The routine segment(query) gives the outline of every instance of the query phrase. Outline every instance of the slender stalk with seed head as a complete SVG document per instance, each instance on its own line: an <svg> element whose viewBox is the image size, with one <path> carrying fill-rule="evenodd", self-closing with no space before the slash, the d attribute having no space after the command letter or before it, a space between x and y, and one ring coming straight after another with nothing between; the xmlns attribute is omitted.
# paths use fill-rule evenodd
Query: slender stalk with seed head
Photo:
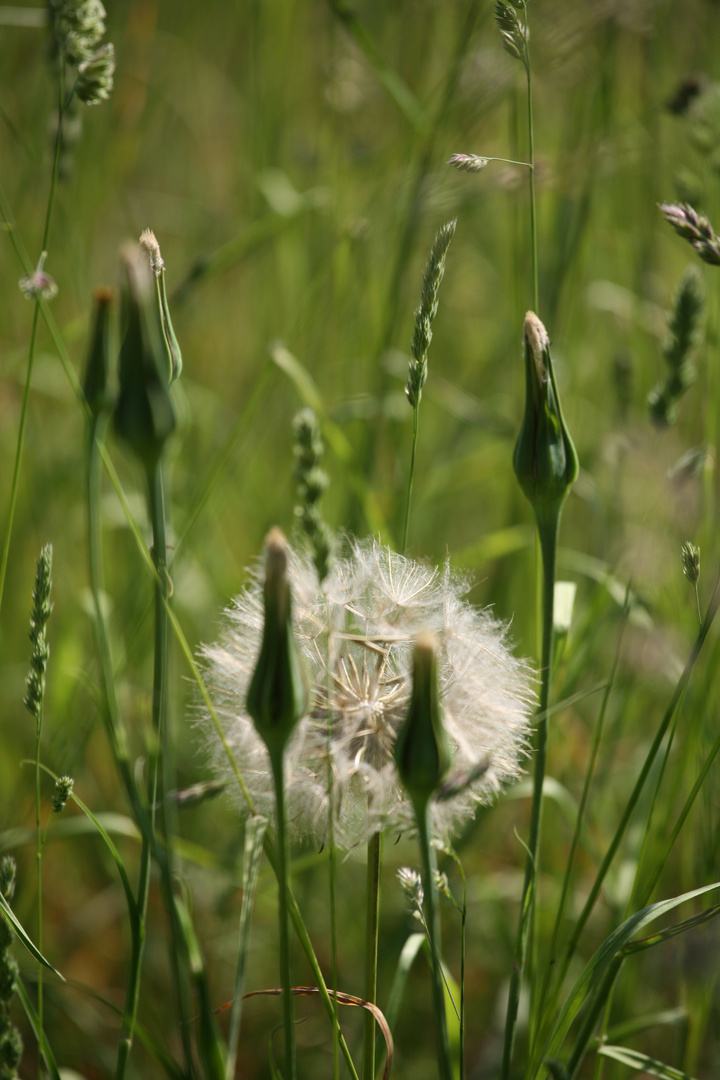
<svg viewBox="0 0 720 1080"><path fill-rule="evenodd" d="M526 404L522 426L515 448L513 462L515 474L534 510L542 560L542 603L541 686L537 727L530 832L518 930L510 986L505 1032L502 1074L503 1080L509 1079L516 1029L518 1005L534 918L536 885L538 877L542 803L547 747L547 714L551 695L554 611L554 593L558 533L563 504L578 471L577 456L563 417L550 352L550 342L545 328L534 313L527 312L524 328L524 351L526 386Z"/></svg>
<svg viewBox="0 0 720 1080"><path fill-rule="evenodd" d="M328 478L321 466L325 448L317 418L313 410L307 406L296 415L293 426L295 438L294 452L296 460L294 474L297 484L299 503L295 510L309 544L313 562L321 588L333 563L333 536L322 515L319 503L328 485ZM328 820L328 864L330 911L331 977L333 989L338 989L336 882L336 866L334 777L331 752L332 732L332 713L328 709L327 724L327 765L326 776L329 811ZM336 1022L333 1026L333 1074L336 1080L339 1075L339 1027ZM326 645L327 678L326 683L327 701L331 696L330 652L332 636L328 633ZM338 1012L337 999L333 996L333 1009L337 1021Z"/></svg>
<svg viewBox="0 0 720 1080"><path fill-rule="evenodd" d="M55 132L52 169L42 237L41 254L35 273L26 275L20 281L20 286L27 297L35 300L24 391L21 409L8 513L0 565L0 609L2 604L19 483L40 313L39 298L48 299L56 294L58 287L44 268L47 255L62 153L64 121L69 106L75 96L88 105L95 105L108 98L113 87L114 57L112 43L98 48L105 31L105 13L101 4L67 4L59 0L52 0L47 6L47 19L52 41L52 54L57 63L57 123ZM67 80L68 68L77 68L77 78L67 92Z"/></svg>
<svg viewBox="0 0 720 1080"><path fill-rule="evenodd" d="M37 913L36 934L38 950L42 951L43 939L42 896L42 852L43 840L41 824L40 759L40 744L42 732L46 669L49 657L49 647L47 639L47 625L52 609L50 600L52 565L52 545L44 545L37 560L29 634L32 645L29 673L27 677L24 704L36 722L35 789L36 819L36 867ZM38 963L37 980L37 1010L39 1030L42 1034L44 1013L42 964ZM39 1054L38 1075L42 1076L42 1056Z"/></svg>
<svg viewBox="0 0 720 1080"><path fill-rule="evenodd" d="M456 227L457 219L453 219L438 229L424 272L420 304L415 313L415 323L411 346L411 358L405 392L413 411L413 436L404 519L402 552L407 553L409 524L418 433L419 407L423 386L427 377L427 361L429 346L432 339L432 324L438 309L438 292L444 274L446 255Z"/></svg>
<svg viewBox="0 0 720 1080"><path fill-rule="evenodd" d="M527 4L526 0L496 0L495 16L504 47L509 54L522 62L525 70L527 93L528 154L529 174L530 230L532 273L533 310L537 312L539 308L539 286L536 211L533 106L532 101L532 82L529 47Z"/></svg>

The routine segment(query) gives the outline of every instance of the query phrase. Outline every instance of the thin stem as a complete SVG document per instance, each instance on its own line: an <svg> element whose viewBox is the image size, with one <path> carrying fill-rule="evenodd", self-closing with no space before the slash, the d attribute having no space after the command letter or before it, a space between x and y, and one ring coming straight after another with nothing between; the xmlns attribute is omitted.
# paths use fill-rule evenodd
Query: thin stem
<svg viewBox="0 0 720 1080"><path fill-rule="evenodd" d="M516 1031L519 1000L534 920L542 812L543 791L546 765L548 712L552 678L554 595L557 544L560 516L560 510L557 506L546 513L536 511L538 533L540 541L543 569L541 677L541 684L538 719L536 730L536 746L529 840L518 930L510 983L501 1076L503 1080L509 1080Z"/></svg>
<svg viewBox="0 0 720 1080"><path fill-rule="evenodd" d="M36 298L29 346L27 371L22 403L6 529L0 566L0 608L1 608L19 486L19 476L23 452L25 432L29 403L40 310L39 299ZM64 64L61 59L58 92L58 122L55 140L52 172L43 230L42 251L47 251L53 209L57 185L62 138L62 128L64 113L65 79ZM41 1009L38 1016L42 1023ZM41 994L42 988L40 983L38 987Z"/></svg>
<svg viewBox="0 0 720 1080"><path fill-rule="evenodd" d="M381 832L375 832L368 842L367 851L365 963L365 982L364 995L366 1002L375 1003L377 998L377 968L380 894L380 875L382 836ZM369 1011L365 1010L364 1027L362 1076L363 1080L374 1080L375 1066L375 1019Z"/></svg>
<svg viewBox="0 0 720 1080"><path fill-rule="evenodd" d="M529 183L531 247L533 294L533 311L539 315L538 253L537 240L535 181L534 137L532 94L532 83L529 53L528 21L526 0L523 0L525 31L525 65L527 85L527 111L529 158Z"/></svg>
<svg viewBox="0 0 720 1080"><path fill-rule="evenodd" d="M187 951L174 900L173 857L174 813L167 796L173 785L172 745L169 734L168 715L168 624L169 576L167 570L167 556L164 491L162 465L160 459L147 473L150 515L153 535L152 557L155 570L155 619L152 717L154 746L149 756L152 765L149 779L153 792L150 805L153 816L155 804L160 808L160 828L165 848L157 848L164 905L170 924L169 956L178 1012L181 1038L187 1068L192 1074L191 1014L187 987L180 961Z"/></svg>
<svg viewBox="0 0 720 1080"><path fill-rule="evenodd" d="M427 911L427 928L431 945L433 1001L435 1015L438 1064L440 1080L453 1080L453 1070L448 1037L441 960L441 936L438 907L436 902L435 889L436 858L434 848L430 845L429 822L430 805L427 801L423 806L415 805L415 813L418 829L418 839L422 857L424 901Z"/></svg>
<svg viewBox="0 0 720 1080"><path fill-rule="evenodd" d="M411 505L418 433L419 413L419 400L414 407L413 412L413 434L411 456L404 521L402 553L407 555L409 522Z"/></svg>
<svg viewBox="0 0 720 1080"><path fill-rule="evenodd" d="M288 919L288 877L287 872L288 856L285 817L283 761L283 753L271 753L271 759L276 795L277 841L277 868L281 983L283 990L283 1009L285 1044L285 1080L296 1080L296 1056L294 1032L294 1004L290 966Z"/></svg>
<svg viewBox="0 0 720 1080"><path fill-rule="evenodd" d="M41 824L40 758L40 745L43 717L43 699L41 695L36 716L35 796L36 810L36 877L37 899L37 924L36 929L37 947L42 953L43 945L42 873L42 848L43 844ZM39 1030L43 1032L43 965L38 961L37 984L37 1013ZM42 1055L38 1056L38 1078L42 1080Z"/></svg>

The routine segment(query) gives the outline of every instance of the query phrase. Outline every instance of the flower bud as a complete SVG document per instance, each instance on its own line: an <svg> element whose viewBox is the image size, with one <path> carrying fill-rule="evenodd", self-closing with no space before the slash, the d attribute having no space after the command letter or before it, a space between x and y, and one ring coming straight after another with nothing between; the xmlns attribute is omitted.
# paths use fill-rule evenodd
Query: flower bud
<svg viewBox="0 0 720 1080"><path fill-rule="evenodd" d="M119 393L114 416L117 433L130 446L147 471L151 471L159 460L166 442L176 426L175 412L168 390L168 378L164 375L167 366L158 315L154 304L152 275L146 261L141 258L133 245L127 245L121 252L126 278L121 302L126 330L119 357Z"/></svg>
<svg viewBox="0 0 720 1080"><path fill-rule="evenodd" d="M264 589L264 625L260 652L248 692L246 706L258 733L266 744L272 757L282 753L295 725L307 710L307 688L294 636L291 607L291 592L287 575L288 557L287 541L279 529L273 528L266 538L266 573Z"/></svg>
<svg viewBox="0 0 720 1080"><path fill-rule="evenodd" d="M526 400L524 418L513 456L514 471L522 489L536 513L558 513L567 494L578 473L577 455L563 417L549 349L549 339L544 326L533 312L527 312L524 326L524 348L526 383Z"/></svg>
<svg viewBox="0 0 720 1080"><path fill-rule="evenodd" d="M109 409L112 403L112 398L108 388L110 341L110 317L114 298L111 289L100 288L95 291L95 316L91 343L87 361L83 388L84 394L93 416Z"/></svg>
<svg viewBox="0 0 720 1080"><path fill-rule="evenodd" d="M413 687L407 717L397 736L394 755L399 775L417 811L426 805L442 780L450 765L451 751L443 725L438 686L437 665L437 641L431 634L422 634L416 639L413 662Z"/></svg>

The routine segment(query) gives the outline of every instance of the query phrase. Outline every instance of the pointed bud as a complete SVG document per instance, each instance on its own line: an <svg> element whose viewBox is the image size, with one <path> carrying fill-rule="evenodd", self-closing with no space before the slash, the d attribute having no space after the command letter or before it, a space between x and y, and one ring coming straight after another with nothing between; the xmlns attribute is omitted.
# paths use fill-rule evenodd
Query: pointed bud
<svg viewBox="0 0 720 1080"><path fill-rule="evenodd" d="M450 764L451 752L443 724L439 696L437 666L437 641L431 634L422 634L416 639L413 662L413 687L407 717L397 736L394 756L399 775L416 809L424 807L440 784Z"/></svg>
<svg viewBox="0 0 720 1080"><path fill-rule="evenodd" d="M286 743L296 724L307 710L307 688L294 635L291 607L291 591L287 575L288 563L288 544L281 530L273 528L266 538L266 573L264 589L264 626L260 652L248 692L246 708L271 755L282 754Z"/></svg>
<svg viewBox="0 0 720 1080"><path fill-rule="evenodd" d="M527 312L524 326L524 349L526 384L526 402L522 427L515 447L513 461L514 471L522 489L536 513L558 513L567 494L578 473L577 455L563 417L550 354L549 339L544 326L533 312Z"/></svg>
<svg viewBox="0 0 720 1080"><path fill-rule="evenodd" d="M115 426L119 437L128 444L148 472L154 468L176 424L175 410L168 392L167 366L158 315L154 304L152 275L147 262L142 259L133 245L126 245L121 252L126 278L122 299L125 333L119 359L119 376L120 390L115 410Z"/></svg>
<svg viewBox="0 0 720 1080"><path fill-rule="evenodd" d="M144 229L139 240L140 246L147 255L155 280L158 307L163 338L167 354L169 373L168 383L172 384L179 376L182 370L182 354L174 330L170 314L166 292L165 277L165 263L161 255L159 244L152 230Z"/></svg>
<svg viewBox="0 0 720 1080"><path fill-rule="evenodd" d="M110 320L114 298L112 291L106 288L99 288L94 293L95 305L94 325L83 385L84 394L93 416L110 409L112 400L108 387L110 343Z"/></svg>

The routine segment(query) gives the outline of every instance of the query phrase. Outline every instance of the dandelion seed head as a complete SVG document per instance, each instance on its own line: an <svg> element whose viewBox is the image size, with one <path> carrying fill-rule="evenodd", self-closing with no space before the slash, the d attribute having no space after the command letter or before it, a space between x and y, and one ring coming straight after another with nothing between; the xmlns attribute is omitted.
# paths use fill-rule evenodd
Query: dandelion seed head
<svg viewBox="0 0 720 1080"><path fill-rule="evenodd" d="M478 611L462 599L469 582L449 568L427 567L372 541L350 543L348 553L337 559L321 588L311 558L288 551L296 637L311 686L309 712L298 724L285 751L287 818L292 835L320 844L326 840L330 808L328 769L332 769L332 807L336 845L347 850L382 828L397 833L414 828L412 807L402 788L393 758L395 739L407 713L412 687L411 672L414 640L422 631L434 634L440 643L438 673L445 726L454 750L454 766L469 774L481 760L489 763L465 789L432 807L434 833L446 839L471 817L479 803L489 802L505 784L519 776L519 763L527 748L530 715L534 699L528 667L509 653L505 628L486 611ZM267 752L244 708L247 690L259 649L263 626L262 573L256 566L247 585L226 612L226 624L219 641L202 649L208 687L230 748L259 814L273 816L274 796ZM217 736L209 740L214 762L223 776L231 775L226 753ZM197 720L203 733L212 730L208 715L200 709Z"/></svg>

